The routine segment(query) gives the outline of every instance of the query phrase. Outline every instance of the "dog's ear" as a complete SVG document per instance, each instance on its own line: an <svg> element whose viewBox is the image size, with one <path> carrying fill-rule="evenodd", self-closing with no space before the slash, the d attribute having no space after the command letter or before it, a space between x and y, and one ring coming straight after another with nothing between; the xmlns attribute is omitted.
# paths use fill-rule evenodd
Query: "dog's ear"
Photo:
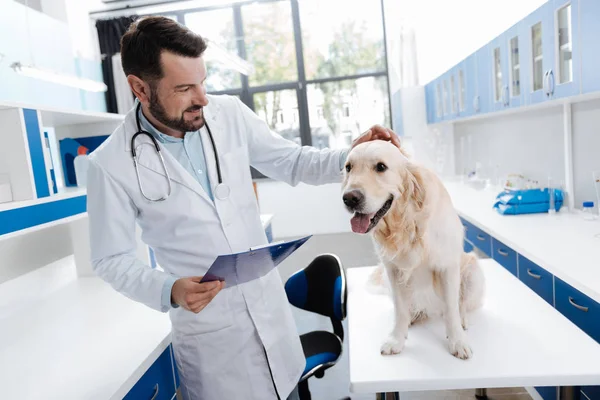
<svg viewBox="0 0 600 400"><path fill-rule="evenodd" d="M421 173L417 167L412 164L408 164L407 171L407 183L408 194L412 199L418 211L422 210L424 204L425 198L425 192L423 178Z"/></svg>

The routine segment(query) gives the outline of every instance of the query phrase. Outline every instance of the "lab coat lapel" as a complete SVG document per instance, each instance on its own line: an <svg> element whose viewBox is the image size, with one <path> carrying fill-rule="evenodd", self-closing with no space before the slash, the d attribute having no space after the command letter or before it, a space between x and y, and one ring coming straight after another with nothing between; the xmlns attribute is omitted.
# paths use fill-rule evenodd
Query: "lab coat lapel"
<svg viewBox="0 0 600 400"><path fill-rule="evenodd" d="M213 196L215 195L214 190L219 182L218 178L216 157L219 157L222 153L223 148L222 143L222 131L217 118L218 108L214 109L210 107L205 107L204 112L206 123L210 129L214 140L217 153L216 155L207 130L203 133L201 138L205 156L207 167L210 184L213 189ZM224 167L220 163L221 175ZM225 182L225 177L222 175L223 182ZM222 162L220 157L218 161Z"/></svg>
<svg viewBox="0 0 600 400"><path fill-rule="evenodd" d="M173 182L183 185L199 195L213 206L213 202L197 180L189 174L162 144L158 143L160 150L163 157L168 176ZM135 143L135 147L138 160L138 167L145 168L167 179L167 175L159 157L150 138L146 135L137 135ZM132 113L128 114L125 121L126 134L126 150L130 151L131 145L131 138L137 130L135 119L135 108Z"/></svg>

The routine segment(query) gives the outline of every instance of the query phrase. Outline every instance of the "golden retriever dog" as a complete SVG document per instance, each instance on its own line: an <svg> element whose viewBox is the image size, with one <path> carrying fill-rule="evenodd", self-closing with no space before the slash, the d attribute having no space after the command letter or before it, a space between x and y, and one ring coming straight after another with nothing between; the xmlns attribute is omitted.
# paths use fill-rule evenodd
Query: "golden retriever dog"
<svg viewBox="0 0 600 400"><path fill-rule="evenodd" d="M412 162L403 151L386 141L378 140L357 145L348 155L343 182L342 199L348 211L352 212L351 223L353 232L371 235L382 266L375 270L370 281L383 285L387 282L394 306L394 326L390 334L381 347L381 353L387 355L400 353L404 347L410 325L436 315L444 318L450 354L461 359L469 359L472 355L466 332L468 313L482 305L485 285L483 275L475 255L463 251L464 230L460 220L440 179L431 171Z"/></svg>

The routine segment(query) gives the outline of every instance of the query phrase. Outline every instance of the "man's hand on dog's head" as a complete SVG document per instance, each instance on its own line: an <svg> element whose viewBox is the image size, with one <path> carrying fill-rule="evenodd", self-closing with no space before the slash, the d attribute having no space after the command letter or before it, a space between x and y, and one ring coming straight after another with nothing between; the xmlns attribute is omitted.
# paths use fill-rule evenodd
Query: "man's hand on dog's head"
<svg viewBox="0 0 600 400"><path fill-rule="evenodd" d="M351 149L358 145L358 144L374 140L384 140L389 141L397 147L400 148L401 146L400 141L396 133L391 130L384 127L380 125L375 125L372 127L356 139L352 143Z"/></svg>

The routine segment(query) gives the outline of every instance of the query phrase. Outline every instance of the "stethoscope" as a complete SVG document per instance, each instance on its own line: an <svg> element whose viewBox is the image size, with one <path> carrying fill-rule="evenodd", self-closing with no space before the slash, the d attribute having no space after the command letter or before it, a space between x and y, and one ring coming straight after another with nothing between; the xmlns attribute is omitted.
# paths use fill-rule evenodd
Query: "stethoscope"
<svg viewBox="0 0 600 400"><path fill-rule="evenodd" d="M147 200L154 202L166 200L171 194L172 189L170 176L168 171L158 143L152 134L142 129L141 127L139 115L141 103L139 103L136 110L136 116L137 132L132 136L131 143L131 153L133 160L139 187L142 194ZM150 138L161 161L168 183L168 191L166 195L156 199L149 198L144 191L140 178L135 148L135 138L142 133ZM215 156L218 179L218 183L214 190L215 197L220 200L224 200L228 198L230 193L230 187L226 184L223 183L220 166L219 158L214 139L210 129L205 120L205 125L209 135Z"/></svg>

